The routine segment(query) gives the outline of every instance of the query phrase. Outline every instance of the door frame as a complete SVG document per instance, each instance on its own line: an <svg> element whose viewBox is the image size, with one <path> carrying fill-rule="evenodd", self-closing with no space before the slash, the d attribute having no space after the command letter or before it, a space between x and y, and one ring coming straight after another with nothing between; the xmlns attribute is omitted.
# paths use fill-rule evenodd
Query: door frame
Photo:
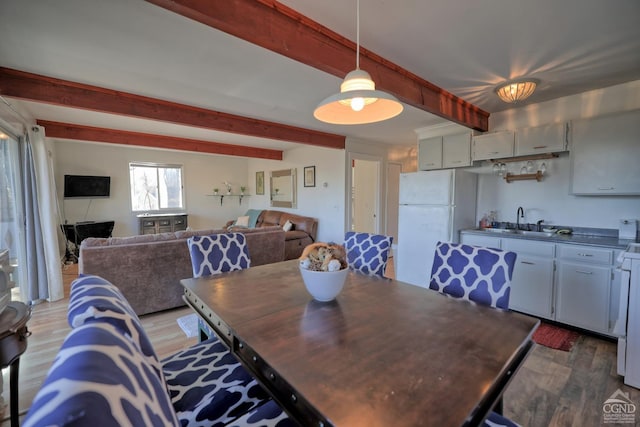
<svg viewBox="0 0 640 427"><path fill-rule="evenodd" d="M345 213L346 217L345 219L346 231L351 231L352 227L352 214L353 210L352 201L353 182L352 169L352 165L355 160L363 160L377 163L376 189L375 212L376 219L375 224L376 233L381 233L385 224L384 219L384 215L381 208L381 202L384 188L381 188L381 183L384 182L382 176L384 173L383 169L384 161L383 157L369 154L354 152L348 152L346 166L346 170Z"/></svg>

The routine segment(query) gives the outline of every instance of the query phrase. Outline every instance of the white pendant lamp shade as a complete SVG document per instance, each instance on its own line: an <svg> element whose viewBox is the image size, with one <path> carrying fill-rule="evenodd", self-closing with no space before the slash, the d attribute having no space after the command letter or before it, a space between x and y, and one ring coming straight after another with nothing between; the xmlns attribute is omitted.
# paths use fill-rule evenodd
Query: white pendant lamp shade
<svg viewBox="0 0 640 427"><path fill-rule="evenodd" d="M386 120L396 116L403 111L403 106L394 96L382 91L375 90L375 84L368 73L360 69L356 69L347 74L342 84L340 93L332 95L321 102L314 112L314 118L324 122L334 124L366 124Z"/></svg>
<svg viewBox="0 0 640 427"><path fill-rule="evenodd" d="M341 85L340 93L330 96L320 103L314 112L314 118L327 123L348 125L373 123L389 119L398 115L403 111L403 106L393 95L375 89L375 84L367 72L359 68L359 52L360 48L359 37L359 0L357 0L357 18L356 69L347 74Z"/></svg>

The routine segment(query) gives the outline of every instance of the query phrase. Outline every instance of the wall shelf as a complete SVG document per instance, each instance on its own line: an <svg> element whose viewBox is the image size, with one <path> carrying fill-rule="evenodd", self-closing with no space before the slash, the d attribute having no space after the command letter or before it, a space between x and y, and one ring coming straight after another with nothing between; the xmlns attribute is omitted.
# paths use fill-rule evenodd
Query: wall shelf
<svg viewBox="0 0 640 427"><path fill-rule="evenodd" d="M525 174L517 174L507 173L504 177L504 178L508 184L514 181L525 180L535 180L539 182L543 179L543 174L540 170L535 173Z"/></svg>
<svg viewBox="0 0 640 427"><path fill-rule="evenodd" d="M242 203L242 199L245 197L250 197L250 195L244 194L210 194L206 196L214 197L218 197L220 200L220 205L222 206L224 198L227 197L238 197L239 199L239 205L243 204Z"/></svg>

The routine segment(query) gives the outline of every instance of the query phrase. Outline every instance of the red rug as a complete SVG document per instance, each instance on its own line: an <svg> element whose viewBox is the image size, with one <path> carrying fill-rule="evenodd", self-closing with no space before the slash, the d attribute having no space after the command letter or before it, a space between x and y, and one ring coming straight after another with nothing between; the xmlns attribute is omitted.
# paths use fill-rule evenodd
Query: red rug
<svg viewBox="0 0 640 427"><path fill-rule="evenodd" d="M577 332L543 322L533 334L533 341L541 345L554 349L565 351L570 351L580 334Z"/></svg>

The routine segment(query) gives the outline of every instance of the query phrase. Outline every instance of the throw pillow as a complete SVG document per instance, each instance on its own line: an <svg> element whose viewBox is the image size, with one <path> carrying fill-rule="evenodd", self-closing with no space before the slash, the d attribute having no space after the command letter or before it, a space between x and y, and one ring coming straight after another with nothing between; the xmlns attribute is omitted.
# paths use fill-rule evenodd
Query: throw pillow
<svg viewBox="0 0 640 427"><path fill-rule="evenodd" d="M283 226L284 227L282 227L284 231L290 231L293 227L293 225L290 220L287 220Z"/></svg>
<svg viewBox="0 0 640 427"><path fill-rule="evenodd" d="M249 223L249 216L239 216L234 225L237 226L241 226L248 227Z"/></svg>

